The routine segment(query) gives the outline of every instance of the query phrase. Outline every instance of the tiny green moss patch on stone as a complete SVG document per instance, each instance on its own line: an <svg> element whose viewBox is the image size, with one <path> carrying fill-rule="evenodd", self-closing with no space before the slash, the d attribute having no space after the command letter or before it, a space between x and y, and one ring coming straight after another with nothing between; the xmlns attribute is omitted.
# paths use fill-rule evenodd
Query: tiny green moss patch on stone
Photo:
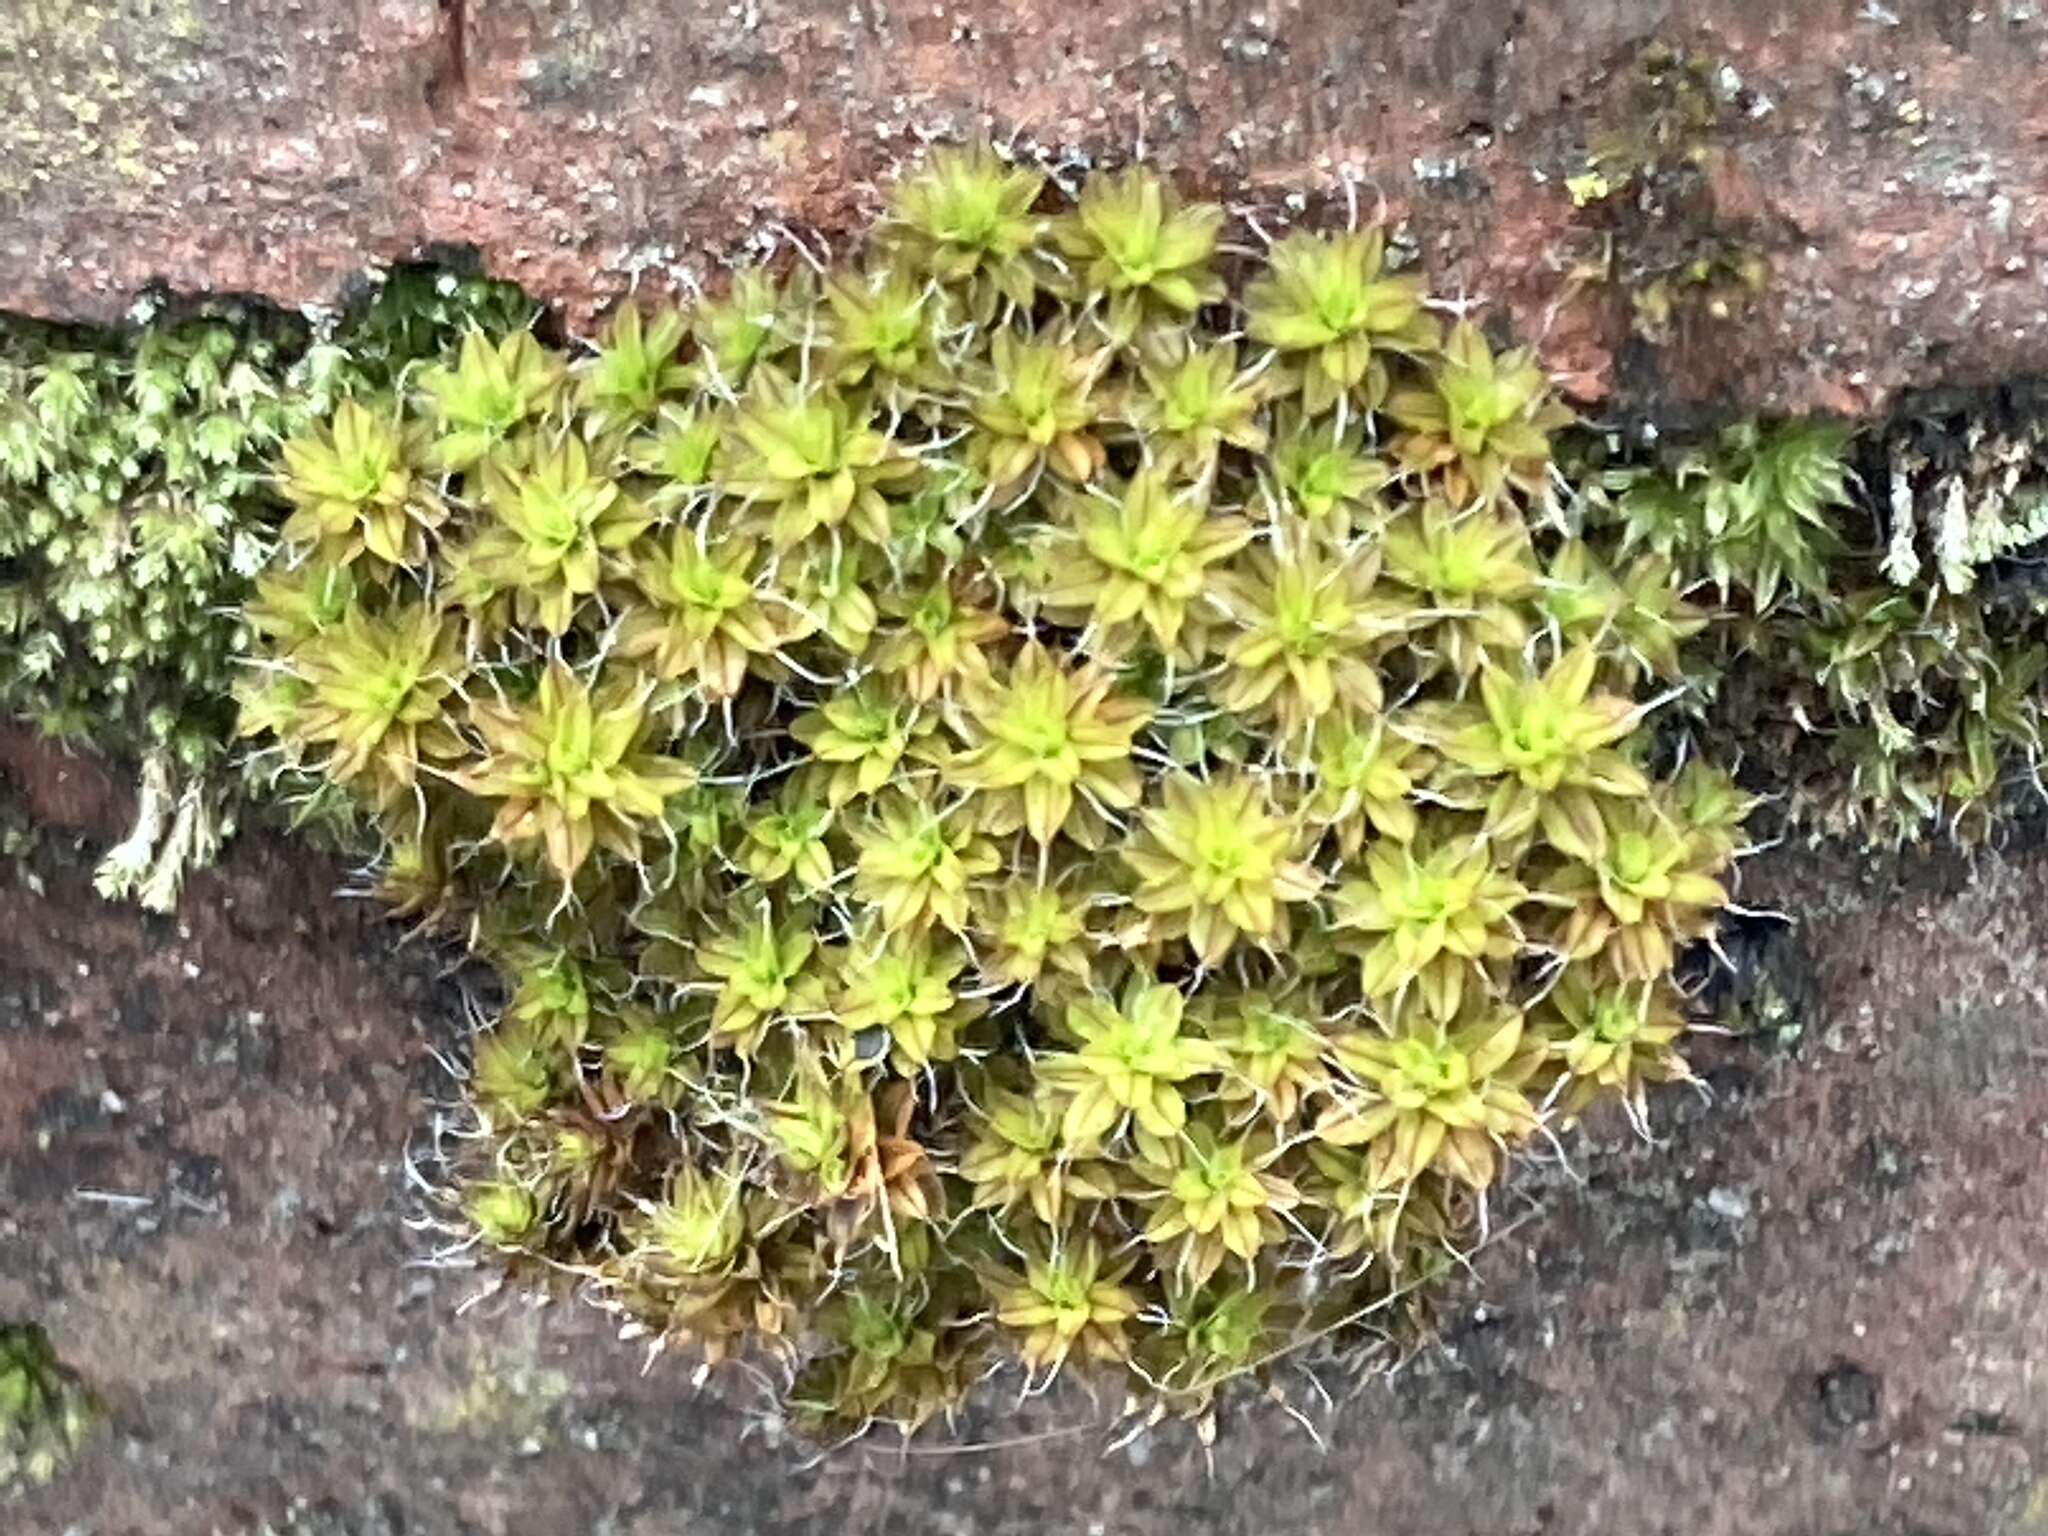
<svg viewBox="0 0 2048 1536"><path fill-rule="evenodd" d="M46 1483L56 1476L97 1424L100 1414L90 1392L60 1361L41 1326L23 1322L0 1323L0 1498L15 1487Z"/></svg>

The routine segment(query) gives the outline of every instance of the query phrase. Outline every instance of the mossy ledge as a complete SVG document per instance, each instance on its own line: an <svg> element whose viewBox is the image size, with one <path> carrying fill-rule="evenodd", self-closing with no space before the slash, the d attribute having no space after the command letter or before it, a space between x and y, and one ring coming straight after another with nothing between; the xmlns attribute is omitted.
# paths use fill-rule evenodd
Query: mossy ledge
<svg viewBox="0 0 2048 1536"><path fill-rule="evenodd" d="M574 357L533 337L528 309L486 288L380 352L306 339L268 393L227 362L269 321L235 320L181 351L148 326L110 351L16 331L0 418L16 633L87 636L91 665L17 674L8 703L210 781L233 689L254 785L369 849L397 910L463 935L501 970L510 1002L479 1036L449 1219L525 1281L572 1284L668 1342L778 1357L798 1412L819 1430L925 1422L996 1364L1090 1371L1141 1413L1207 1414L1217 1388L1329 1335L1385 1334L1459 1258L1509 1157L1593 1105L1687 1076L1677 1045L1699 1008L1671 979L1679 949L1710 934L1751 805L1729 768L1797 825L1888 840L1984 834L2038 752L2039 607L2021 573L2043 522L2031 418L2020 408L1950 433L1755 422L1669 448L1568 423L1537 367L1391 269L1377 230L1291 235L1263 254L1228 247L1222 217L1141 172L1093 178L1070 208L1028 170L967 150L908 173L869 249L830 271L793 250L682 315L625 311ZM168 611L154 517L189 506L192 460L239 477L186 532L201 551ZM141 603L142 650L106 646L95 610L70 603L81 504L114 556L87 561L110 609ZM109 448L91 401L145 399L167 354L177 389ZM1774 750L1726 763L1729 722ZM62 493L80 462L118 473Z"/></svg>

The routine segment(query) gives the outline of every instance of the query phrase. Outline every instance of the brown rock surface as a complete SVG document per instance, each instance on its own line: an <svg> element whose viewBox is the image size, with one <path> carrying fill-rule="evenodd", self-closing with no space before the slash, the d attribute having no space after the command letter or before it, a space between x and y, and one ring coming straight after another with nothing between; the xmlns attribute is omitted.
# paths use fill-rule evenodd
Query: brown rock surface
<svg viewBox="0 0 2048 1536"><path fill-rule="evenodd" d="M103 844L122 809L104 775L0 732L7 793L53 828L30 870L46 894L0 872L0 1315L37 1318L109 1402L113 1424L52 1487L0 1506L0 1530L26 1535L669 1536L682 1532L1337 1536L2028 1536L2048 1530L2048 1085L2048 855L1920 867L1901 888L1866 892L1806 858L1754 865L1746 894L1815 912L1782 976L1809 984L1794 1045L1730 1041L1702 1054L1713 1096L1666 1092L1654 1102L1658 1147L1615 1129L1570 1141L1571 1168L1525 1172L1469 1287L1446 1304L1444 1336L1393 1379L1349 1384L1325 1368L1337 1405L1312 1413L1328 1451L1275 1408L1235 1404L1209 1466L1190 1433L1159 1431L1105 1456L1099 1431L1053 1432L1087 1405L1014 1402L1014 1378L989 1387L958 1439L844 1448L814 1464L765 1417L743 1374L695 1391L686 1362L644 1363L587 1309L490 1302L463 1313L475 1274L407 1266L432 1240L408 1227L407 1153L430 1140L443 1077L429 1050L459 1032L458 990L423 949L397 953L368 908L332 899L343 873L255 833L189 891L181 919L153 919L95 901L72 832Z"/></svg>
<svg viewBox="0 0 2048 1536"><path fill-rule="evenodd" d="M1406 226L1439 287L1503 306L1580 394L1670 413L1762 406L1873 410L1907 386L1995 380L2048 362L2048 14L2030 0L1141 0L689 0L10 0L0 7L0 308L65 317L117 317L149 282L188 292L246 291L291 304L332 302L362 269L454 244L557 303L580 325L634 280L668 286L778 226L842 237L874 208L877 180L925 138L994 130L1077 156L1145 150L1192 182L1275 217L1287 191L1326 195L1346 167ZM1631 341L1625 295L1573 280L1601 240L1563 188L1600 135L1630 126L1629 64L1649 42L1679 43L1732 72L1712 195L1715 221L1773 264L1769 292L1745 320L1692 326L1668 347Z"/></svg>

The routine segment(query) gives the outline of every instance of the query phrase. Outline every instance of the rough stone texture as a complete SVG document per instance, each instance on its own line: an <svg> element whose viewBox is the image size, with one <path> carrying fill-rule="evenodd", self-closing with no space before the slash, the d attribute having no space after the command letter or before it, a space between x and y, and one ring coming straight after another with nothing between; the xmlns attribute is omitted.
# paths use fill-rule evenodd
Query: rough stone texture
<svg viewBox="0 0 2048 1536"><path fill-rule="evenodd" d="M1422 1532L1446 1536L2029 1536L2048 1531L2048 1173L2048 856L1922 868L1902 888L1858 894L1843 872L1794 857L1752 866L1746 894L1817 911L1779 970L1811 984L1791 1046L1729 1040L1701 1053L1712 1099L1674 1091L1655 1100L1657 1148L1614 1128L1569 1141L1570 1167L1527 1171L1433 1344L1389 1382L1322 1373L1338 1403L1319 1409L1304 1376L1284 1382L1330 1448L1263 1403L1233 1404L1210 1465L1187 1431L1158 1432L1101 1457L1099 1431L1053 1432L1087 1405L1012 1402L1014 1379L991 1388L957 1438L843 1448L815 1463L765 1416L743 1375L696 1390L685 1362L643 1363L587 1309L487 1302L464 1313L474 1274L407 1266L431 1241L410 1229L405 1156L432 1137L432 1098L447 1087L428 1049L458 1031L457 989L423 949L400 953L367 908L330 899L344 873L255 834L190 890L181 920L149 918L93 900L86 872L124 810L106 777L1 732L7 793L54 830L29 868L46 893L0 875L0 1313L35 1317L108 1400L114 1422L57 1484L0 1508L0 1531L103 1536L300 1532L315 1536L672 1536L679 1532L1176 1536Z"/></svg>
<svg viewBox="0 0 2048 1536"><path fill-rule="evenodd" d="M1410 232L1440 288L1502 306L1581 396L1672 415L1760 406L1872 410L1907 386L1983 382L2041 368L2048 357L2048 14L2032 0L1121 0L295 0L10 0L0 8L0 307L65 317L118 316L143 284L328 303L365 267L455 244L558 303L579 327L632 280L668 285L778 225L841 237L873 209L878 179L925 138L993 129L1066 152L1126 156L1135 143L1195 184L1268 214L1289 190L1326 195L1347 166ZM1650 41L1681 43L1727 65L1746 91L1713 186L1714 220L1773 261L1771 292L1747 320L1691 326L1674 347L1631 342L1623 295L1575 280L1599 239L1562 187L1600 133L1627 126L1629 61Z"/></svg>

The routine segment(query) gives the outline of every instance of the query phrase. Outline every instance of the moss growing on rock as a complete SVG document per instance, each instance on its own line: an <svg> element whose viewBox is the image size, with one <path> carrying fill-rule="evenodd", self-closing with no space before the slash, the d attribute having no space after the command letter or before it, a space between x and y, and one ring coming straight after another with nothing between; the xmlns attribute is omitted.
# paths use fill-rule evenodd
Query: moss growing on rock
<svg viewBox="0 0 2048 1536"><path fill-rule="evenodd" d="M400 372L474 324L501 330L530 318L533 307L504 286L408 270L346 318L317 325L238 305L211 307L111 334L14 321L0 328L0 708L31 720L47 733L143 763L138 827L103 869L103 888L161 908L173 903L184 868L207 862L225 812L218 766L232 731L232 694L250 634L240 611L276 540L280 506L273 479L277 448L359 389L388 388Z"/></svg>
<svg viewBox="0 0 2048 1536"><path fill-rule="evenodd" d="M1703 619L1666 563L1564 535L1550 440L1564 420L1532 358L1443 319L1373 231L1288 237L1231 300L1217 251L1219 211L1181 205L1145 171L1089 184L1075 210L1049 206L1040 178L983 152L944 153L906 178L870 249L835 273L749 271L694 314L622 313L586 356L475 336L442 365L350 402L285 446L285 490L297 510L253 612L264 664L245 684L243 724L265 758L347 788L385 836L386 890L407 909L461 922L502 970L511 1001L477 1043L462 1223L519 1274L567 1273L667 1342L778 1354L809 1422L913 1426L949 1407L994 1362L1088 1372L1154 1411L1205 1411L1218 1384L1404 1298L1454 1263L1510 1153L1590 1104L1685 1076L1672 952L1711 927L1747 801L1714 771L1653 760L1645 720Z"/></svg>
<svg viewBox="0 0 2048 1536"><path fill-rule="evenodd" d="M33 1323L0 1323L0 1496L18 1486L46 1483L59 1472L98 1422L99 1414L91 1395L73 1373L61 1365L43 1329Z"/></svg>
<svg viewBox="0 0 2048 1536"><path fill-rule="evenodd" d="M1660 43L1643 48L1632 64L1612 127L1594 138L1580 172L1566 179L1567 190L1603 243L1602 255L1592 269L1625 290L1636 335L1662 346L1744 312L1770 282L1770 266L1748 220L1729 218L1721 207L1715 179L1730 151L1721 138L1729 120L1755 108L1756 100L1730 68L1699 52Z"/></svg>
<svg viewBox="0 0 2048 1536"><path fill-rule="evenodd" d="M1649 549L1721 596L1716 624L1686 646L1692 708L1754 759L1752 777L1779 797L1782 817L1809 835L1844 835L1893 846L1944 834L1975 842L1992 835L2017 794L2037 792L2042 745L2041 677L2048 664L2048 596L2033 575L2048 528L2048 465L2036 403L2023 391L1917 408L1859 440L1846 425L1818 421L1735 425L1708 442L1674 446L1654 466L1638 465L1589 478L1589 522L1620 530L1624 546Z"/></svg>
<svg viewBox="0 0 2048 1536"><path fill-rule="evenodd" d="M2026 418L1899 431L1862 451L1833 423L1748 424L1633 460L1570 431L1535 362L1433 304L1372 230L1290 235L1247 271L1220 251L1221 215L1134 171L1056 207L1037 174L975 150L909 175L871 246L836 271L748 269L691 313L620 312L597 345L571 356L530 335L524 301L494 287L408 277L337 332L210 315L111 341L18 330L0 403L14 661L4 702L146 758L143 824L109 874L162 904L211 823L194 789L220 758L233 684L256 783L374 834L394 909L465 931L502 972L510 1002L478 1040L469 1091L478 1131L450 1198L464 1229L524 1279L566 1274L667 1342L779 1356L792 1405L816 1427L924 1422L998 1361L1107 1379L1144 1412L1206 1412L1219 1385L1413 1296L1458 1259L1513 1152L1605 1100L1641 1117L1648 1087L1686 1077L1677 952L1712 931L1751 802L1696 744L1763 742L1801 824L1892 839L1988 827L1996 787L2037 754L2038 606L2019 562L2048 524Z"/></svg>

